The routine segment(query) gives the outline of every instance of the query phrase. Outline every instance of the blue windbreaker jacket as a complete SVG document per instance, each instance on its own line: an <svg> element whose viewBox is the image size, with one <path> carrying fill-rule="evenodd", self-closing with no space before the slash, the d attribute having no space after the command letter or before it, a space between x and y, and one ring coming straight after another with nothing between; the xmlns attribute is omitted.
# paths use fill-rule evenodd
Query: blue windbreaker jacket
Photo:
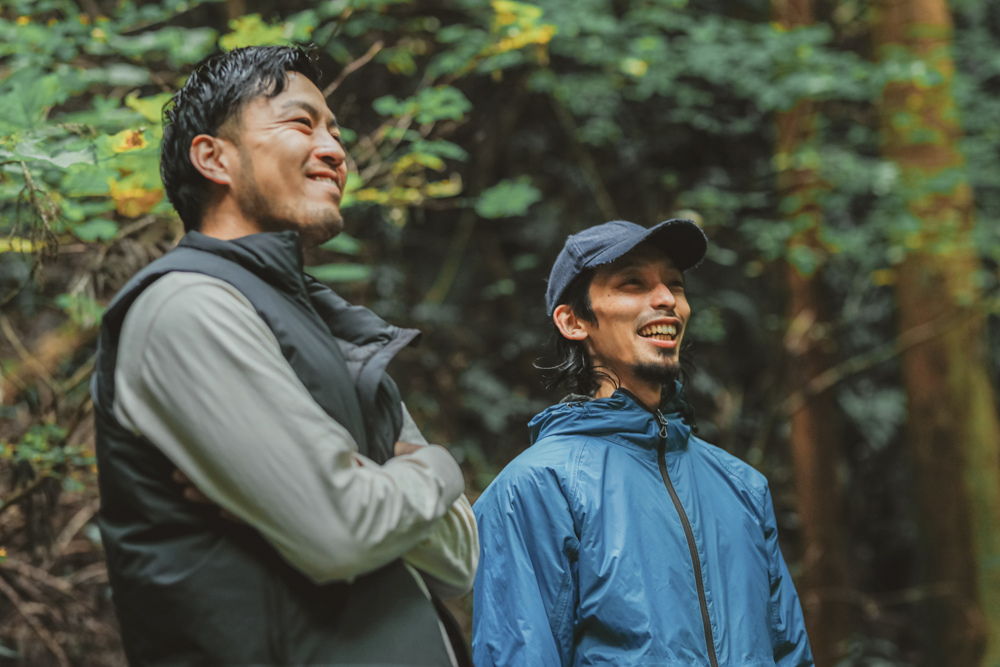
<svg viewBox="0 0 1000 667"><path fill-rule="evenodd" d="M683 667L801 667L814 665L799 602L779 547L771 497L765 477L735 457L693 436L681 413L691 415L681 390L662 411L650 412L626 391L618 390L609 398L555 405L530 422L533 445L505 468L474 505L480 531L481 557L474 590L473 635L474 663L479 667L538 667L604 665Z"/></svg>

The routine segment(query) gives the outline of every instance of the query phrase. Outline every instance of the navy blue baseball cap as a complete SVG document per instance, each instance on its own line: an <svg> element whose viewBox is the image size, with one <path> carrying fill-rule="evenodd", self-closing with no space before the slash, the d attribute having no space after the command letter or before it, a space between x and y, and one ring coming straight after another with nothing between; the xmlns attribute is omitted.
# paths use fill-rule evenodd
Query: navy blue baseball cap
<svg viewBox="0 0 1000 667"><path fill-rule="evenodd" d="M615 261L643 242L652 242L661 247L681 271L688 270L701 262L707 250L707 238L704 233L692 220L672 219L648 228L627 221L617 220L594 226L576 234L569 236L551 271L546 293L547 315L552 316L566 288L582 271Z"/></svg>

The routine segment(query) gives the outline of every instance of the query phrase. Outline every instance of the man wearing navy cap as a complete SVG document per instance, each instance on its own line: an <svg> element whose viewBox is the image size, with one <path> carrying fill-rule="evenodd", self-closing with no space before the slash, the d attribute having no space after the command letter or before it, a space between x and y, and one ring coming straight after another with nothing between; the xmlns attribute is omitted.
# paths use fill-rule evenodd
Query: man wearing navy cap
<svg viewBox="0 0 1000 667"><path fill-rule="evenodd" d="M696 437L697 427L680 382L679 350L691 312L684 288L684 272L701 262L708 244L703 232L689 220L669 220L648 229L625 221L606 222L569 237L551 272L545 300L556 330L558 362L555 379L574 393L530 421L532 446L504 469L473 506L480 526L481 556L474 589L473 648L477 667L614 665L736 667L801 667L814 665L799 602L778 544L775 516L766 478L747 464Z"/></svg>

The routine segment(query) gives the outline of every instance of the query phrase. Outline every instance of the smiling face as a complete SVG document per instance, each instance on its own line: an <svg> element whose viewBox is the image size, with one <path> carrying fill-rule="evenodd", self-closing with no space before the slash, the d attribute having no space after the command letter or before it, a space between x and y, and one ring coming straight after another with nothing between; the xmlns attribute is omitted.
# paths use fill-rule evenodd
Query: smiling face
<svg viewBox="0 0 1000 667"><path fill-rule="evenodd" d="M592 323L578 317L566 306L559 306L554 313L555 323L566 338L583 341L594 367L603 369L648 405L654 406L659 402L660 390L663 384L677 377L680 370L679 349L691 311L684 290L684 276L665 252L656 246L644 243L614 262L597 268L590 285L589 295L596 322ZM606 381L598 392L597 397L610 395L614 387Z"/></svg>
<svg viewBox="0 0 1000 667"><path fill-rule="evenodd" d="M222 127L218 136L233 145L239 157L231 162L228 195L234 199L239 211L249 226L263 232L291 230L299 231L304 245L318 245L341 232L343 221L339 208L346 180L346 154L341 144L339 127L320 90L307 77L289 71L284 91L274 97L261 96L250 102L239 117Z"/></svg>

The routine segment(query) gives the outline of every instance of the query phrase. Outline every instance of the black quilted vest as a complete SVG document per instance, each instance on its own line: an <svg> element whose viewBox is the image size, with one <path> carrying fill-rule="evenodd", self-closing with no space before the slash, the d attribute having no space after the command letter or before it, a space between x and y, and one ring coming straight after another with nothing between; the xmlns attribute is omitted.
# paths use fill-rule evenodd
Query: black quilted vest
<svg viewBox="0 0 1000 667"><path fill-rule="evenodd" d="M174 466L153 444L121 427L114 415L114 374L121 327L129 307L143 290L169 271L197 272L226 281L244 294L274 334L286 358L315 401L354 436L361 452L381 463L389 458L402 425L399 391L384 369L394 354L415 340L419 332L391 327L367 309L353 306L304 273L296 232L262 233L226 242L191 231L175 249L140 272L117 295L103 318L92 390L97 431L97 452L101 497L100 526L126 653L132 666L393 665L446 667L450 665L434 609L399 560L349 583L316 584L286 562L255 529L223 520L215 507L189 503L171 477Z"/></svg>

